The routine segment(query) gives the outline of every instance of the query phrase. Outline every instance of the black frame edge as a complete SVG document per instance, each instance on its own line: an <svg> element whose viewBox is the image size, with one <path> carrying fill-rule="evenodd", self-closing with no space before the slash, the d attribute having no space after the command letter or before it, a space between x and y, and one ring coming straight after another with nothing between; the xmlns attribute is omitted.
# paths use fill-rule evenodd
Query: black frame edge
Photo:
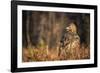
<svg viewBox="0 0 100 73"><path fill-rule="evenodd" d="M95 9L96 5L91 5L77 4L72 4L66 3L68 4L64 3L57 3L47 2L43 2L29 1L16 1L15 0L16 4L21 5L27 5L34 6L32 5L39 6L46 6L55 7L53 6L58 7L63 7L67 8L65 7L72 8L82 8L85 9L83 8L88 9Z"/></svg>
<svg viewBox="0 0 100 73"><path fill-rule="evenodd" d="M98 19L97 20L98 12L98 8L99 7L95 6L94 11L94 49L95 47L94 54L94 63L97 68L98 66L98 54L97 56L98 52L97 48L98 49L97 47L98 45L97 41L98 43L97 37L98 39L98 33L97 35L98 31L97 32L98 23L97 25Z"/></svg>
<svg viewBox="0 0 100 73"><path fill-rule="evenodd" d="M17 24L17 6L15 1L11 1L11 72L15 72L15 71L17 68L17 26L16 28Z"/></svg>
<svg viewBox="0 0 100 73"><path fill-rule="evenodd" d="M43 71L54 70L58 70L71 69L75 69L88 68L92 68L97 67L93 64L85 64L81 65L69 65L65 66L67 65L63 66L56 66L42 67L34 67L26 68L22 68L16 69L15 73L16 72L24 72L37 71Z"/></svg>

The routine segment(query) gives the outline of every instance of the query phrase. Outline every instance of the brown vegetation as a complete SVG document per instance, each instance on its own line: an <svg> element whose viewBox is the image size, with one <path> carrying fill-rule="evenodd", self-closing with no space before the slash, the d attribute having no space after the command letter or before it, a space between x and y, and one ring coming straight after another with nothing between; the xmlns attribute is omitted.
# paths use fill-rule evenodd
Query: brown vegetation
<svg viewBox="0 0 100 73"><path fill-rule="evenodd" d="M66 52L63 50L60 51L64 53L60 55L58 55L59 51L59 49L58 48L54 49L43 48L39 49L41 48L23 48L23 62L39 61L48 61L63 60L75 60L80 59L78 60L83 59L89 59L90 57L90 51L89 47L85 47L83 44L80 49L79 47L78 50L74 49L73 51L75 51L73 53L67 52Z"/></svg>

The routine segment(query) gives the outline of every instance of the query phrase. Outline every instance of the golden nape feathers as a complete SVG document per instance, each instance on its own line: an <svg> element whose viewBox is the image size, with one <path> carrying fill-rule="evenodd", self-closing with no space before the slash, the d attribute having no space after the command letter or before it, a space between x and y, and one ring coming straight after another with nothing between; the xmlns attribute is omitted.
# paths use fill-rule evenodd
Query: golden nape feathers
<svg viewBox="0 0 100 73"><path fill-rule="evenodd" d="M68 24L70 25L64 29L66 29L66 31L63 35L60 42L60 46L59 50L60 48L59 55L59 56L63 55L64 56L69 57L69 60L71 56L71 59L77 59L79 58L78 53L80 46L80 38L78 34L77 33L77 28L75 24L74 23L70 23L72 24ZM63 51L62 52L62 50L63 50ZM74 58L72 58L72 57L73 57Z"/></svg>

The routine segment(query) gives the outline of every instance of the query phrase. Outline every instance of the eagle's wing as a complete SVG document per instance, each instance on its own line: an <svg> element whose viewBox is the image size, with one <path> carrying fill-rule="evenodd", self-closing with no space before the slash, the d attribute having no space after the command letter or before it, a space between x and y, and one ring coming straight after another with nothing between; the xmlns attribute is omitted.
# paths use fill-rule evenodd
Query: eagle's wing
<svg viewBox="0 0 100 73"><path fill-rule="evenodd" d="M63 48L66 47L67 44L69 44L72 37L70 34L67 33L63 35L61 41L60 40L61 45L59 45Z"/></svg>
<svg viewBox="0 0 100 73"><path fill-rule="evenodd" d="M72 39L72 43L71 44L72 48L76 48L79 47L80 43L80 36L79 38L78 34L74 34Z"/></svg>

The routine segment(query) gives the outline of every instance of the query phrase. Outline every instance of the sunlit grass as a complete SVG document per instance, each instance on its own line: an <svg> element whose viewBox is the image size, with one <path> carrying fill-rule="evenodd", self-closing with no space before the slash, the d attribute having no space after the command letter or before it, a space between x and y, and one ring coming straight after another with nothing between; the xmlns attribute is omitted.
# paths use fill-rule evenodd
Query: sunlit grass
<svg viewBox="0 0 100 73"><path fill-rule="evenodd" d="M54 48L50 49L50 47L48 50L48 47L42 48L44 47L38 48L33 47L27 48L23 48L23 62L27 62L38 61L47 61L62 60L75 60L80 59L78 60L83 59L89 59L90 57L90 51L89 47L85 47L84 45L81 45L81 48L76 48L79 50L74 49L73 51L76 51L72 53L69 51L61 49L63 50L59 51L59 49L58 48ZM59 55L57 54L60 52L61 52L64 54ZM63 52L63 51L67 51L68 52Z"/></svg>

